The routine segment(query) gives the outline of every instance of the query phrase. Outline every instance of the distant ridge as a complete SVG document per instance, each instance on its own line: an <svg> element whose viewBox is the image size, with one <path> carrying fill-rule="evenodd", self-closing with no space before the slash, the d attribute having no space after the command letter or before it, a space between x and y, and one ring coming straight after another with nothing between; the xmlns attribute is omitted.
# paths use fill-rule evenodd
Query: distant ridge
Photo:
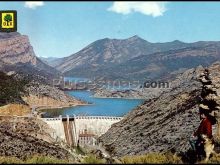
<svg viewBox="0 0 220 165"><path fill-rule="evenodd" d="M202 41L191 43L186 43L178 40L162 43L152 43L147 41L136 35L135 35L126 39L112 39L106 38L98 40L90 44L78 52L66 57L53 60L53 62L47 62L49 64L57 69L67 76L76 76L92 78L96 77L104 79L111 79L142 80L147 78L152 79L166 78L172 75L176 72L183 71L187 69L201 65L205 66L209 65L213 62L220 59L220 42L216 41Z"/></svg>

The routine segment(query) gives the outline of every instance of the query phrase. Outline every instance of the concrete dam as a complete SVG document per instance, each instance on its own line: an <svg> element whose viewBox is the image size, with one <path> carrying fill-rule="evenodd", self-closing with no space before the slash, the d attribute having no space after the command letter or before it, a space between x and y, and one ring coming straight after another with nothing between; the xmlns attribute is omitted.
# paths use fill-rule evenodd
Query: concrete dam
<svg viewBox="0 0 220 165"><path fill-rule="evenodd" d="M96 139L103 134L107 132L107 131L111 126L113 124L122 120L122 117L102 116L71 116L71 117L67 115L66 117L59 116L58 118L42 118L42 120L48 124L54 131L53 136L56 139L58 137L68 144L70 146L77 146L77 144L84 144L90 142L95 138Z"/></svg>

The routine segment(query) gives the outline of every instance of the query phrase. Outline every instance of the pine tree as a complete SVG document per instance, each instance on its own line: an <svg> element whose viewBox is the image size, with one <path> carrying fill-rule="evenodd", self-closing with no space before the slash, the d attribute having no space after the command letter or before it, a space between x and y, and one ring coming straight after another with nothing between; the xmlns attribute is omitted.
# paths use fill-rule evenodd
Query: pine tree
<svg viewBox="0 0 220 165"><path fill-rule="evenodd" d="M217 93L217 89L215 85L212 81L210 77L210 74L208 69L205 69L203 73L199 76L199 79L202 84L202 86L201 99L199 105L199 112L206 113L211 120L213 125L217 123L218 124L217 133L217 137L220 137L220 117L218 112L220 111L219 101L219 97Z"/></svg>

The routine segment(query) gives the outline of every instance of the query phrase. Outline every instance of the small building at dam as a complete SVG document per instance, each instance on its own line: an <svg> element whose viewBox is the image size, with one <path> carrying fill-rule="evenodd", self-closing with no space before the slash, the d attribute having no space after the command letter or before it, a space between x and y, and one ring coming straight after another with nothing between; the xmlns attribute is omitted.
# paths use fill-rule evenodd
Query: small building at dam
<svg viewBox="0 0 220 165"><path fill-rule="evenodd" d="M97 138L103 134L107 132L107 131L111 126L113 124L122 120L122 117L101 116L71 116L71 117L67 115L68 116L64 117L61 116L57 118L42 118L42 120L46 122L54 131L53 137L55 138L58 137L66 142L68 145L73 146L77 146L77 144L84 144L85 142L90 140L92 135ZM86 135L85 134L91 135L90 136L86 136L82 138L82 135ZM84 141L82 143L81 139L82 140ZM87 139L84 138L89 138Z"/></svg>

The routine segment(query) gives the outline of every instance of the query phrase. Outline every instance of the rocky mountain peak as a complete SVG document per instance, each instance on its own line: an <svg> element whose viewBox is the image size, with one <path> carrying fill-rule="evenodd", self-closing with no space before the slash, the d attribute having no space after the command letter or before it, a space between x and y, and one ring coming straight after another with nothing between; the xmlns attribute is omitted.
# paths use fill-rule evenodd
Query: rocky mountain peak
<svg viewBox="0 0 220 165"><path fill-rule="evenodd" d="M135 35L129 38L130 39L142 39L137 35Z"/></svg>
<svg viewBox="0 0 220 165"><path fill-rule="evenodd" d="M43 62L36 56L32 46L27 35L23 35L17 32L14 32L10 33L0 33L0 69L5 72L15 71L17 73L22 73L29 74L31 75L35 73L40 72L39 74L45 75L46 76L48 80L49 75L51 77L56 74L58 73L55 69L49 66Z"/></svg>
<svg viewBox="0 0 220 165"><path fill-rule="evenodd" d="M149 42L145 40L137 35L135 35L127 39L129 41L142 41Z"/></svg>
<svg viewBox="0 0 220 165"><path fill-rule="evenodd" d="M175 40L170 43L180 44L184 44L185 43L179 40Z"/></svg>
<svg viewBox="0 0 220 165"><path fill-rule="evenodd" d="M10 38L15 36L19 36L22 35L18 32L16 32L6 33L0 32L0 40L3 39Z"/></svg>
<svg viewBox="0 0 220 165"><path fill-rule="evenodd" d="M2 61L7 64L27 63L29 63L33 65L36 65L37 61L37 59L33 50L32 46L30 45L29 38L26 36L16 32L14 33L0 33L0 51L1 61Z"/></svg>

